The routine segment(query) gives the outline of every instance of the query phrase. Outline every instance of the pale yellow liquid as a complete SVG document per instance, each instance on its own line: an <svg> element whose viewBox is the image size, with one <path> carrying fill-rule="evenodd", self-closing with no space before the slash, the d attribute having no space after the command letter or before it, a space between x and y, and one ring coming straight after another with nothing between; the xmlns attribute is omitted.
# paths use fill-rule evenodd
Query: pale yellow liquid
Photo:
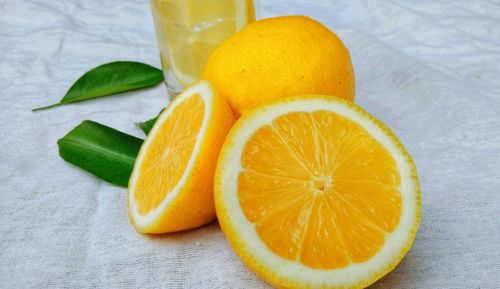
<svg viewBox="0 0 500 289"><path fill-rule="evenodd" d="M253 0L151 0L151 7L156 31L162 66L165 72L165 79L169 92L175 94L184 87L198 80L209 56L218 45L247 24L255 20Z"/></svg>

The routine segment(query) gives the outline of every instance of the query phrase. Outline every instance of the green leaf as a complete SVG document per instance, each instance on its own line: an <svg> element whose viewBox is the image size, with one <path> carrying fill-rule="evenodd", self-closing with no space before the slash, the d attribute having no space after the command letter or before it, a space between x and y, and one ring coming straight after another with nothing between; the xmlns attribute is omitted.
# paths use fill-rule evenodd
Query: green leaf
<svg viewBox="0 0 500 289"><path fill-rule="evenodd" d="M144 134L148 135L150 131L156 122L159 116L163 111L164 110L161 110L157 117L154 118L143 122L139 122L135 124L144 132Z"/></svg>
<svg viewBox="0 0 500 289"><path fill-rule="evenodd" d="M87 72L74 83L59 103L34 109L32 110L35 111L47 109L70 103L78 102L119 93L129 91L150 87L159 84L163 79L163 72L159 69L144 63L127 61L118 61L105 64L97 67Z"/></svg>
<svg viewBox="0 0 500 289"><path fill-rule="evenodd" d="M142 122L139 122L135 124L144 132L144 134L148 135L150 131L154 125L158 117Z"/></svg>
<svg viewBox="0 0 500 289"><path fill-rule="evenodd" d="M87 171L108 182L125 187L127 187L136 157L142 144L143 140L95 122L87 120L81 123L62 138L58 140L59 152L60 156L65 160Z"/></svg>

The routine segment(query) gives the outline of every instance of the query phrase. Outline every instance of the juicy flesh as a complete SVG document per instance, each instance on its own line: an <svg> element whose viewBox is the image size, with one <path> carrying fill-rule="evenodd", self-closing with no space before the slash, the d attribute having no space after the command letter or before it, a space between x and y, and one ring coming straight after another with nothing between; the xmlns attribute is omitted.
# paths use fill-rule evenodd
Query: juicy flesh
<svg viewBox="0 0 500 289"><path fill-rule="evenodd" d="M378 252L385 241L386 235L395 229L400 219L402 202L399 190L400 178L396 163L387 150L359 125L348 119L332 112L319 110L311 113L295 112L278 117L269 125L263 126L252 135L244 148L242 156L242 171L239 176L238 189L240 205L247 219L254 224L258 235L271 251L286 259L298 261L309 267L321 269L332 269L345 267L351 263L365 262Z"/></svg>
<svg viewBox="0 0 500 289"><path fill-rule="evenodd" d="M240 26L255 19L252 0L241 1L237 0L152 0L151 5L156 29L162 64L165 70L171 70L181 84L185 86L200 78L203 69L209 56L217 46L237 31Z"/></svg>
<svg viewBox="0 0 500 289"><path fill-rule="evenodd" d="M148 147L147 152L143 157L140 169L140 174L134 188L134 198L140 214L144 215L157 208L166 197L169 192L176 186L184 173L188 163L192 155L203 120L205 111L205 106L200 94L195 94L177 105L168 117L161 125L155 134Z"/></svg>

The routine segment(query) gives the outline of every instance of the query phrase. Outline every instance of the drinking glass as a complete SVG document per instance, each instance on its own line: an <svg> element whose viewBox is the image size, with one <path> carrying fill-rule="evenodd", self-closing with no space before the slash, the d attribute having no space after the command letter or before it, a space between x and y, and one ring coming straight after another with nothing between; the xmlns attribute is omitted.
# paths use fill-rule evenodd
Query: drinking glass
<svg viewBox="0 0 500 289"><path fill-rule="evenodd" d="M171 98L176 95L185 87L199 79L209 56L218 45L249 23L255 20L255 10L254 1L250 0L150 0L151 7L160 54L161 62L164 73L167 90Z"/></svg>

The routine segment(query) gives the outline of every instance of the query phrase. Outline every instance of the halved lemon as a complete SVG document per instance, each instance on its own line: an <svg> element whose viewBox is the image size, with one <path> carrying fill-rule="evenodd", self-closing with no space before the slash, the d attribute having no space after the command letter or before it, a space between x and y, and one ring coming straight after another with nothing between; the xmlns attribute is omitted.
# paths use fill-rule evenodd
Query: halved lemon
<svg viewBox="0 0 500 289"><path fill-rule="evenodd" d="M163 69L170 68L180 84L186 86L200 78L203 69L209 56L218 45L249 23L255 20L253 0L174 0L152 0L151 4L160 50Z"/></svg>
<svg viewBox="0 0 500 289"><path fill-rule="evenodd" d="M231 246L248 266L270 283L281 288L361 288L369 285L393 269L401 260L409 249L415 237L420 220L421 199L416 169L410 156L396 137L386 126L355 104L335 97L317 96L302 96L283 100L251 110L239 119L229 133L220 154L215 179L215 202L219 222Z"/></svg>
<svg viewBox="0 0 500 289"><path fill-rule="evenodd" d="M145 233L164 233L194 228L215 220L215 211L213 197L213 178L218 154L227 133L235 120L233 114L225 100L215 92L207 81L202 81L195 84L176 97L161 114L143 144L137 157L129 183L128 198L128 207L130 220L138 231Z"/></svg>

